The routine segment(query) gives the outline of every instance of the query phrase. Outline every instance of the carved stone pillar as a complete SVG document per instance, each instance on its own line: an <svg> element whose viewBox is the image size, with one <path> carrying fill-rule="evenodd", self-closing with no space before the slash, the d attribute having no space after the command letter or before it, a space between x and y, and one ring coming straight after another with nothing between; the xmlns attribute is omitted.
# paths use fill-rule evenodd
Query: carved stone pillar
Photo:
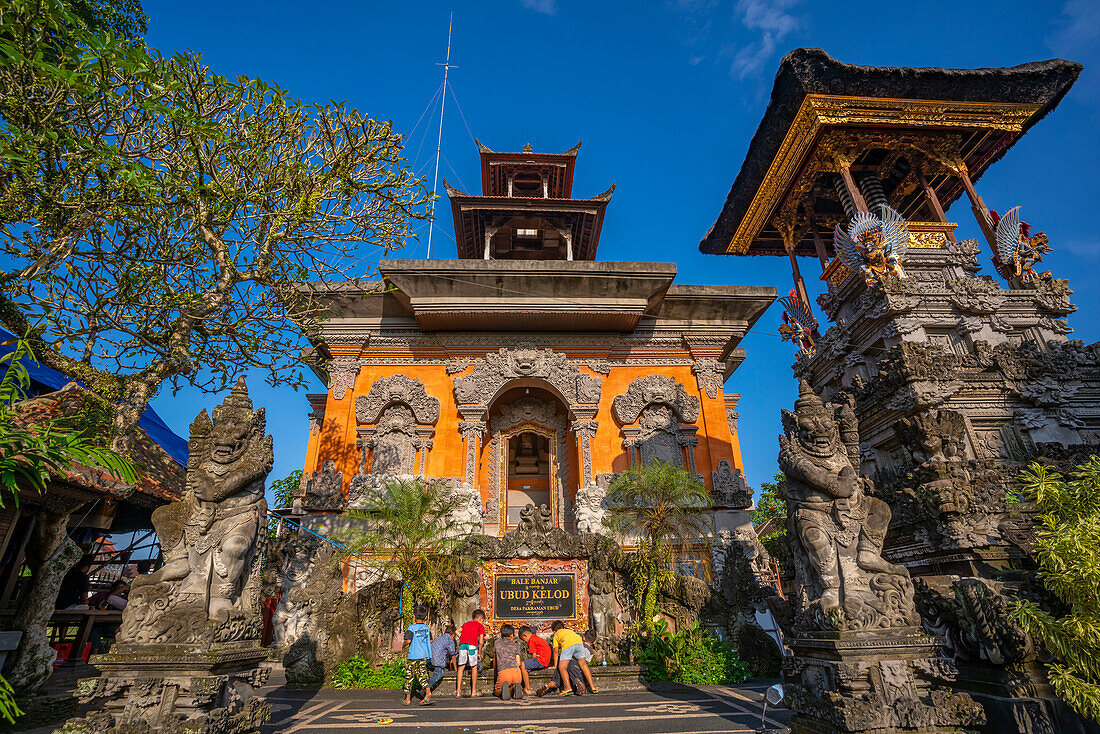
<svg viewBox="0 0 1100 734"><path fill-rule="evenodd" d="M586 419L572 421L571 430L577 438L580 458L580 478L579 483L581 487L586 486L594 480L592 468L591 441L595 436L598 426L598 421Z"/></svg>
<svg viewBox="0 0 1100 734"><path fill-rule="evenodd" d="M463 420L459 421L459 430L463 438L465 454L464 483L470 486L476 485L476 473L475 469L477 452L479 448L479 439L486 434L486 420Z"/></svg>
<svg viewBox="0 0 1100 734"><path fill-rule="evenodd" d="M699 442L699 438L695 435L698 430L698 426L681 426L679 440L680 445L685 448L688 460L688 469L691 474L696 474L695 456L694 451Z"/></svg>
<svg viewBox="0 0 1100 734"><path fill-rule="evenodd" d="M428 435L420 435L415 440L414 445L418 452L416 465L417 469L418 476L426 476L426 463L428 454L433 447L433 442L430 434Z"/></svg>

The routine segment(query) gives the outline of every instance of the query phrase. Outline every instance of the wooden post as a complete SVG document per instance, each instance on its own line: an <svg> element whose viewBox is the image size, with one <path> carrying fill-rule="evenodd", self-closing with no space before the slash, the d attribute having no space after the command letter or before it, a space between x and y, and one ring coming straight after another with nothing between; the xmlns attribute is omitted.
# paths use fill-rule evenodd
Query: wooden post
<svg viewBox="0 0 1100 734"><path fill-rule="evenodd" d="M858 211L869 211L866 202L851 173L848 162L838 162L839 173L852 200L854 205Z"/></svg>
<svg viewBox="0 0 1100 734"><path fill-rule="evenodd" d="M937 220L942 223L947 223L947 219L945 213L934 189L921 171L918 168L917 173L919 183L927 199L929 206ZM954 233L949 231L945 233L950 242L957 242Z"/></svg>
<svg viewBox="0 0 1100 734"><path fill-rule="evenodd" d="M33 514L28 516L29 520L25 529L19 541L18 550L14 558L12 566L4 582L2 593L0 593L0 607L9 608L15 587L20 577L20 572L24 564L27 545L36 524L36 519Z"/></svg>
<svg viewBox="0 0 1100 734"><path fill-rule="evenodd" d="M795 251L797 243L794 224L780 224L777 227L783 239L784 245L789 257L792 269L792 275L794 282L796 294L808 308L810 301L809 302L808 292L798 266Z"/></svg>
<svg viewBox="0 0 1100 734"><path fill-rule="evenodd" d="M962 183L971 202L973 211L978 224L993 252L996 256L997 249L995 236L989 211L984 202L977 193L969 177L965 165L960 164L956 169L958 177Z"/></svg>
<svg viewBox="0 0 1100 734"><path fill-rule="evenodd" d="M822 272L823 274L828 267L829 261L823 241L817 228L815 223L811 223L811 227L816 251L822 268Z"/></svg>

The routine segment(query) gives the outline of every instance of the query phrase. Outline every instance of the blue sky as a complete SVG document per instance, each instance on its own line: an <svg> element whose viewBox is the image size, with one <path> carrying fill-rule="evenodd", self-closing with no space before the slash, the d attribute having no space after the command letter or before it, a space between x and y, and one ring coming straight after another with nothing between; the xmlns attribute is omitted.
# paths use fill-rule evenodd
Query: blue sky
<svg viewBox="0 0 1100 734"><path fill-rule="evenodd" d="M1080 310L1069 321L1086 344L1100 339L1100 241L1094 212L1100 186L1093 172L1100 169L1096 132L1100 127L1100 6L1095 0L909 3L686 0L650 3L579 0L503 0L499 2L256 2L155 0L146 2L150 44L166 53L191 48L221 74L262 77L310 101L342 100L411 133L408 157L430 177L438 117L415 126L441 82L449 12L455 11L451 80L457 99L448 98L440 177L472 193L480 189L477 152L470 132L496 150L516 150L529 141L537 151L562 151L583 138L573 191L586 197L618 184L606 217L599 253L601 259L676 262L679 283L776 285L783 295L792 285L787 259L703 256L696 247L720 209L765 107L779 60L790 48L820 46L840 60L860 64L961 67L1006 66L1058 56L1085 64L1081 79L1056 111L1032 130L976 186L990 207L1001 211L1020 204L1025 218L1049 236L1055 252L1043 262L1059 277L1069 277ZM780 408L791 405L797 390L790 371L794 348L777 337L780 308L776 303L742 344L749 356L725 387L741 394L741 442L749 483L755 487L774 473ZM266 406L276 448L274 479L302 466L308 430L306 393L265 387L256 378L249 387L257 404ZM200 407L214 405L222 396L164 392L153 404L181 436ZM445 199L432 256L455 257L449 209ZM965 238L980 235L965 201L947 213ZM816 259L799 262L818 293ZM403 256L423 257L424 244L409 246Z"/></svg>

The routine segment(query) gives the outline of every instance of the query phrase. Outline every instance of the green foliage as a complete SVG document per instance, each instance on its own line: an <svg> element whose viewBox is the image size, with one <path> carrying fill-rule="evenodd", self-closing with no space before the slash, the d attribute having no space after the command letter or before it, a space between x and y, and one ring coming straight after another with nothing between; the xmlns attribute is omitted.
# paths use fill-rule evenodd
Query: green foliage
<svg viewBox="0 0 1100 734"><path fill-rule="evenodd" d="M606 524L620 535L636 539L636 550L628 559L636 606L647 629L652 627L659 593L670 588L675 579L673 568L673 548L704 541L709 530L708 510L710 501L702 481L670 462L658 461L632 468L618 476L609 488Z"/></svg>
<svg viewBox="0 0 1100 734"><path fill-rule="evenodd" d="M651 681L671 681L694 685L733 684L746 681L751 677L748 666L731 646L714 635L703 630L697 621L688 627L673 633L668 631L668 623L661 617L641 643L640 662L646 666L646 678Z"/></svg>
<svg viewBox="0 0 1100 734"><path fill-rule="evenodd" d="M280 509L291 508L294 495L299 489L302 480L303 470L295 470L282 479L276 480L271 483L269 488L272 494L273 500L271 504L273 509Z"/></svg>
<svg viewBox="0 0 1100 734"><path fill-rule="evenodd" d="M785 477L782 472L777 472L774 476L775 482L762 482L755 507L751 514L751 521L754 527L759 527L770 518L778 518L785 519L787 515L787 507L779 492L779 484L785 481Z"/></svg>
<svg viewBox="0 0 1100 734"><path fill-rule="evenodd" d="M273 481L268 488L272 498L268 509L286 509L292 506L294 495L299 489L303 474L303 470L294 470L287 476L281 479ZM271 515L268 519L268 538L274 538L280 521Z"/></svg>
<svg viewBox="0 0 1100 734"><path fill-rule="evenodd" d="M1055 692L1079 713L1100 722L1100 457L1092 456L1065 480L1060 474L1041 464L1033 463L1021 475L1025 496L1033 499L1042 512L1036 534L1036 556L1040 567L1039 574L1046 588L1066 604L1070 612L1058 619L1032 601L1014 600L1010 607L1012 617L1053 654L1055 660L1047 664L1048 675Z"/></svg>
<svg viewBox="0 0 1100 734"><path fill-rule="evenodd" d="M0 10L0 246L7 272L0 272L0 318L18 330L27 320L42 324L33 335L40 360L81 379L113 406L113 441L121 448L149 401L163 384L220 392L247 371L262 371L271 385L302 386L307 379L299 356L327 313L316 292L303 283L371 277L374 257L404 246L412 219L426 218L431 195L403 157L404 138L391 125L340 103L310 104L263 80L219 76L193 54L166 57L129 40L145 23L135 0L80 0L76 8L60 0L10 0Z"/></svg>
<svg viewBox="0 0 1100 734"><path fill-rule="evenodd" d="M17 493L21 485L33 491L44 492L52 476L61 475L75 464L100 467L127 483L137 482L137 474L133 466L122 456L98 444L79 421L80 416L68 416L24 426L15 406L24 398L31 380L22 360L34 358L27 341L20 340L12 352L0 358L0 369L5 369L0 384L0 490L0 508L5 493L18 502Z"/></svg>
<svg viewBox="0 0 1100 734"><path fill-rule="evenodd" d="M14 723L16 717L20 716L24 713L17 704L14 692L10 684L0 675L0 716L9 723Z"/></svg>
<svg viewBox="0 0 1100 734"><path fill-rule="evenodd" d="M334 689L403 689L404 675L405 670L403 662L386 663L376 668L358 654L334 668L331 684Z"/></svg>
<svg viewBox="0 0 1100 734"><path fill-rule="evenodd" d="M401 579L404 584L402 615L407 623L413 622L413 611L417 604L435 605L442 599L444 582L453 575L467 571L472 562L456 554L457 549L469 539L474 529L451 523L451 516L463 500L452 494L442 482L413 477L391 479L380 490L363 501L370 509L349 511L350 516L363 522L362 528L349 531L346 535L350 553L377 563L384 573Z"/></svg>

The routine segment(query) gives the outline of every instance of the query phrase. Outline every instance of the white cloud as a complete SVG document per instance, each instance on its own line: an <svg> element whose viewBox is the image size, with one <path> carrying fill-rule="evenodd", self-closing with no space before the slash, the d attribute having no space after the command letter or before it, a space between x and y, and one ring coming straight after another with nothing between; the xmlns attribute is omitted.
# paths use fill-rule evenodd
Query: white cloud
<svg viewBox="0 0 1100 734"><path fill-rule="evenodd" d="M1081 259L1094 259L1100 256L1100 241L1092 240L1069 240L1059 243L1055 243L1054 249Z"/></svg>
<svg viewBox="0 0 1100 734"><path fill-rule="evenodd" d="M540 13L548 15L555 15L557 11L556 0L521 0L521 3L524 8Z"/></svg>
<svg viewBox="0 0 1100 734"><path fill-rule="evenodd" d="M1056 51L1062 49L1072 52L1081 52L1089 50L1100 37L1100 4L1092 0L1067 0L1062 9L1059 27L1049 43Z"/></svg>
<svg viewBox="0 0 1100 734"><path fill-rule="evenodd" d="M771 60L780 42L792 32L798 29L800 22L797 16L789 12L800 0L739 0L736 7L736 13L742 25L750 31L759 32L759 38L738 49L731 66L731 73L742 79L756 73Z"/></svg>

